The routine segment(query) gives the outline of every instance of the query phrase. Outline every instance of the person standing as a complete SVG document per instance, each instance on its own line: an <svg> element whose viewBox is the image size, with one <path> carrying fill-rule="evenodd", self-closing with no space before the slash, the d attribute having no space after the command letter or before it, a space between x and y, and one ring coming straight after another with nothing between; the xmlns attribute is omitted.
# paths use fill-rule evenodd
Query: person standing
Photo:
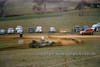
<svg viewBox="0 0 100 67"><path fill-rule="evenodd" d="M22 38L23 37L23 33L21 31L20 33L20 37Z"/></svg>

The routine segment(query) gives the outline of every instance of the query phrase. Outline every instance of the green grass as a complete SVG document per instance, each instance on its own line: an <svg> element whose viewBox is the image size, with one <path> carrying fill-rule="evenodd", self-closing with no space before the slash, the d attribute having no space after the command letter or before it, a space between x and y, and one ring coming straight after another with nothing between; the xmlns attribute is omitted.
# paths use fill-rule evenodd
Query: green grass
<svg viewBox="0 0 100 67"><path fill-rule="evenodd" d="M46 15L42 14L38 14L36 15L32 15L26 16L22 16L10 17L0 18L0 21L6 21L15 20L19 20L32 19L39 18L52 17L56 17L61 15L57 14L48 14Z"/></svg>
<svg viewBox="0 0 100 67"><path fill-rule="evenodd" d="M0 66L3 67L10 67L8 66L15 67L15 66L18 67L16 66L21 67L29 67L33 66L34 67L34 66L41 67L48 67L54 65L59 65L55 67L63 67L65 66L64 61L65 63L65 59L67 56L67 63L68 67L81 67L79 66L88 67L96 67L100 65L99 63L100 61L100 56L99 49L100 51L100 46L99 44L97 48L96 48L92 45L76 45L74 46L66 46L50 47L46 48L32 49L15 50L5 51L0 51ZM92 52L96 53L96 55L56 55L56 53L86 53L89 52L91 53ZM51 53L54 52L54 54L50 56L51 55L45 54L47 55L41 55L42 53L46 54L44 53ZM92 57L94 58L89 58ZM82 60L83 59L85 60Z"/></svg>
<svg viewBox="0 0 100 67"><path fill-rule="evenodd" d="M79 45L80 44L65 46L47 47L39 48L21 49L13 50L0 51L0 67L24 67L22 66L27 67L33 67L31 66L35 67L33 66L42 67L50 67L48 66L52 67L54 65L57 67L64 67L65 65L65 57L67 60L67 66L70 67L82 67L80 66L87 67L98 67L100 64L100 51L99 53L100 49L100 38L94 38L96 39L92 38L91 39L85 38L81 38L83 39L79 38L83 41L83 43ZM2 46L3 46L2 48L10 47L12 47L10 46L15 47L15 45L17 43L13 40L0 40L0 45L0 49L1 47ZM87 53L96 53L93 55L84 55ZM9 43L7 44L12 43L16 43L11 45L5 45L5 44ZM24 45L22 45L22 46L26 45L25 46L29 45L24 43ZM75 55L76 52L79 55ZM18 46L22 47L19 45L16 46L16 47ZM1 45L2 43L4 44L2 45ZM66 54L67 52L67 56ZM82 54L83 52L83 56Z"/></svg>
<svg viewBox="0 0 100 67"><path fill-rule="evenodd" d="M84 16L79 16L79 12L80 11L76 10L65 12L56 13L44 15L32 15L17 17L3 18L5 19L0 18L1 22L0 20L0 29L4 29L6 30L10 27L11 27L15 28L16 26L21 25L23 28L25 33L28 32L28 28L31 27L35 28L34 29L38 26L42 26L43 28L43 32L48 32L49 28L49 27L54 26L56 29L58 33L60 29L68 29L72 30L73 29L75 25L79 25L82 29L84 25L86 25L90 27L94 24L98 23L99 21L100 23L100 14L99 12L100 8L96 8L98 9L85 9L84 14Z"/></svg>
<svg viewBox="0 0 100 67"><path fill-rule="evenodd" d="M59 65L54 67L65 67L64 63L65 61L66 56L67 58L67 63L68 67L96 67L100 66L100 43L100 39L94 39L94 37L91 41L91 39L81 39L84 41L83 44L70 46L65 46L49 47L45 48L47 47L36 49L24 49L4 51L0 51L0 67L48 67L54 65ZM14 17L4 18L0 18L0 29L4 29L6 30L10 27L11 27L15 28L18 24L19 25L23 26L24 32L27 32L29 27L33 27L36 28L38 26L42 26L43 28L43 32L48 32L50 26L54 26L57 30L57 32L61 29L70 29L72 30L75 25L80 25L81 29L83 26L84 25L88 25L90 27L94 24L100 22L100 8L96 8L98 9L85 9L84 16L79 16L79 11L77 10L70 11L66 12L62 12L53 14L41 15L32 15L22 16ZM93 52L97 54L95 56L87 55L75 55L77 56L69 55L55 55L51 56L47 55L38 55L38 53L51 53L49 52L62 53L82 53ZM15 41L4 40L0 40L0 48L10 47L18 45L17 40ZM15 10L16 9L16 12L12 14L16 14L17 12L21 14L22 13L21 10L20 10L21 9L25 10L24 12L29 8L26 9L22 7L22 8L19 6L16 6ZM27 45L29 44L25 42L25 45ZM19 7L21 8L19 10L17 8L19 8ZM32 7L28 6L26 6L31 8ZM89 58L92 57L94 58ZM25 5L23 6L25 7ZM85 60L82 60L83 59Z"/></svg>
<svg viewBox="0 0 100 67"><path fill-rule="evenodd" d="M0 40L0 44L5 43L11 43L9 42L15 43L17 41L7 40Z"/></svg>

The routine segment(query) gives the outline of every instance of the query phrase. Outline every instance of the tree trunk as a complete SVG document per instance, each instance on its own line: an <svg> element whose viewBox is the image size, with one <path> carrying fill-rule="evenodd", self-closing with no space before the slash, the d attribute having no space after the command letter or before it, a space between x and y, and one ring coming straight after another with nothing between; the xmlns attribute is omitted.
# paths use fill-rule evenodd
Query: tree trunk
<svg viewBox="0 0 100 67"><path fill-rule="evenodd" d="M80 7L82 7L80 9L79 16L83 16L84 14L84 3L83 5L84 0L81 0L81 1L80 5L81 3Z"/></svg>
<svg viewBox="0 0 100 67"><path fill-rule="evenodd" d="M84 0L82 0L81 7L82 5L81 10L81 16L85 15L84 14L84 3L83 5Z"/></svg>
<svg viewBox="0 0 100 67"><path fill-rule="evenodd" d="M44 14L46 14L47 13L46 8L46 0L44 2Z"/></svg>
<svg viewBox="0 0 100 67"><path fill-rule="evenodd" d="M1 15L3 19L5 16L4 8L2 6L1 9Z"/></svg>

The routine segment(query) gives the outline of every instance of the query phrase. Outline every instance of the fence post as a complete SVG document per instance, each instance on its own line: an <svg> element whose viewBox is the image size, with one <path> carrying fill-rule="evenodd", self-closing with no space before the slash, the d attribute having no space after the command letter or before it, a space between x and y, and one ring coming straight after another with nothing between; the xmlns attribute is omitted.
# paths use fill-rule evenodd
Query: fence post
<svg viewBox="0 0 100 67"><path fill-rule="evenodd" d="M65 59L65 67L67 67L67 56Z"/></svg>

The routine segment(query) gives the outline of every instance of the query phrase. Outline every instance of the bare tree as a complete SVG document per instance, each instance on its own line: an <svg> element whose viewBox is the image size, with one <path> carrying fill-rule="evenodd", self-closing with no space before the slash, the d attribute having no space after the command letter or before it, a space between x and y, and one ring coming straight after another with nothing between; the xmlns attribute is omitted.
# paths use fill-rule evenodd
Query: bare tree
<svg viewBox="0 0 100 67"><path fill-rule="evenodd" d="M81 0L80 7L81 5L81 7L80 11L79 16L83 16L84 14L84 0Z"/></svg>
<svg viewBox="0 0 100 67"><path fill-rule="evenodd" d="M0 6L1 16L4 17L5 15L5 5L7 1L8 0L0 0Z"/></svg>
<svg viewBox="0 0 100 67"><path fill-rule="evenodd" d="M45 15L47 13L46 6L46 0L35 0L32 2L36 3L36 6L34 6L34 10L35 9L39 11L41 10L41 6L44 5L43 11Z"/></svg>
<svg viewBox="0 0 100 67"><path fill-rule="evenodd" d="M59 1L60 5L59 3L59 8L61 12L65 11L67 7L64 5L64 1L62 0Z"/></svg>
<svg viewBox="0 0 100 67"><path fill-rule="evenodd" d="M43 0L44 8L44 14L48 13L47 12L46 7L46 0Z"/></svg>

